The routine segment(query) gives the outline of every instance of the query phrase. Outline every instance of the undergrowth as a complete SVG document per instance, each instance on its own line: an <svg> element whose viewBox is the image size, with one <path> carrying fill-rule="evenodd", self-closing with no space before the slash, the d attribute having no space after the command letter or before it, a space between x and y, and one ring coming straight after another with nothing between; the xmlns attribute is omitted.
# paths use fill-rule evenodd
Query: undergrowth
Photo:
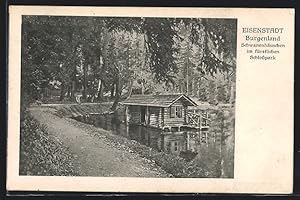
<svg viewBox="0 0 300 200"><path fill-rule="evenodd" d="M29 114L31 113L24 111L21 116L21 124L20 147L20 162L19 175L33 175L54 176L52 175L61 176L75 176L79 174L72 163L73 158L72 155L63 145L58 139L53 136L48 134L46 127L42 125Z"/></svg>

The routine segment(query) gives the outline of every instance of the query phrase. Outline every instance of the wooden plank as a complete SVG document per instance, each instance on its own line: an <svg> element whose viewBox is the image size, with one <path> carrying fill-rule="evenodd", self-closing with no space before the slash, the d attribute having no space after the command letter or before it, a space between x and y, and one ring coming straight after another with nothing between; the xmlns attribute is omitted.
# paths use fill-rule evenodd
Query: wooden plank
<svg viewBox="0 0 300 200"><path fill-rule="evenodd" d="M183 125L184 121L183 118L168 118L170 119L166 119L165 118L164 123L165 126L176 125Z"/></svg>
<svg viewBox="0 0 300 200"><path fill-rule="evenodd" d="M184 117L183 115L184 119L184 124L187 124L187 106L184 106L183 110L184 108Z"/></svg>
<svg viewBox="0 0 300 200"><path fill-rule="evenodd" d="M161 114L160 112L161 116L161 127L165 126L164 125L164 108L161 108Z"/></svg>
<svg viewBox="0 0 300 200"><path fill-rule="evenodd" d="M153 104L149 103L150 104L144 103L125 103L121 102L121 104L125 105L138 106L146 106L151 107L149 106L154 107L159 107L157 108L162 107L168 107L168 105L157 104Z"/></svg>
<svg viewBox="0 0 300 200"><path fill-rule="evenodd" d="M128 120L130 124L139 124L141 121L141 114L137 107L135 106L130 106L129 109L129 115Z"/></svg>
<svg viewBox="0 0 300 200"><path fill-rule="evenodd" d="M178 101L174 103L173 102L172 106L183 106L183 103L180 101Z"/></svg>

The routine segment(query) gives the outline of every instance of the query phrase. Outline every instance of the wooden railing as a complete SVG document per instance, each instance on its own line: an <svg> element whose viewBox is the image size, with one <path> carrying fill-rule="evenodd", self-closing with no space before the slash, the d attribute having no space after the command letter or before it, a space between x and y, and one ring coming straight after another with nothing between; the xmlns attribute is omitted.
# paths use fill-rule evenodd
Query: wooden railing
<svg viewBox="0 0 300 200"><path fill-rule="evenodd" d="M207 113L203 114L202 113L188 112L187 115L187 124L193 126L201 128L208 128L209 126L209 122L210 120Z"/></svg>

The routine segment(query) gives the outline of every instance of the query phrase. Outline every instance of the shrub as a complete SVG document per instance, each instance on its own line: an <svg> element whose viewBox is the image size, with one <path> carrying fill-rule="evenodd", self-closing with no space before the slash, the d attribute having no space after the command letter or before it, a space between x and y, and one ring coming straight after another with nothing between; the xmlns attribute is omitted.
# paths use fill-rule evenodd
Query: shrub
<svg viewBox="0 0 300 200"><path fill-rule="evenodd" d="M20 154L20 158L19 171L20 175L36 175L51 176L55 175L60 176L70 176L78 174L72 162L72 156L67 149L63 147L62 143L54 137L48 134L46 127L38 123L29 113L25 111L21 116Z"/></svg>

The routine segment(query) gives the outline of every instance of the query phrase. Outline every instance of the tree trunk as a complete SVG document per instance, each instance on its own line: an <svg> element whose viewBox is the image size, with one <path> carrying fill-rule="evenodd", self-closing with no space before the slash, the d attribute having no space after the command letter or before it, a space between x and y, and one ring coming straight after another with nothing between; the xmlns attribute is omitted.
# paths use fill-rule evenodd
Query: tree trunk
<svg viewBox="0 0 300 200"><path fill-rule="evenodd" d="M194 90L194 96L197 97L198 93L198 79L195 78L194 81L194 87L195 85Z"/></svg>
<svg viewBox="0 0 300 200"><path fill-rule="evenodd" d="M67 95L69 99L71 96L72 85L70 84L68 84L68 90Z"/></svg>
<svg viewBox="0 0 300 200"><path fill-rule="evenodd" d="M187 57L186 70L186 93L188 96L189 92L189 60Z"/></svg>
<svg viewBox="0 0 300 200"><path fill-rule="evenodd" d="M62 82L61 86L60 99L58 100L63 101L64 100L65 94L65 84L63 83Z"/></svg>
<svg viewBox="0 0 300 200"><path fill-rule="evenodd" d="M214 99L214 100L216 103L216 105L219 103L218 98L217 99L219 91L218 88L218 83L216 80L215 86Z"/></svg>
<svg viewBox="0 0 300 200"><path fill-rule="evenodd" d="M234 104L235 102L235 95L234 94L235 90L234 85L235 83L230 81L229 77L228 79L229 89L230 90L229 93L229 102L230 104Z"/></svg>
<svg viewBox="0 0 300 200"><path fill-rule="evenodd" d="M115 90L115 84L113 83L111 87L111 98L115 97L114 96Z"/></svg>
<svg viewBox="0 0 300 200"><path fill-rule="evenodd" d="M192 83L191 92L191 96L195 95L194 94L195 88L195 80L193 77L191 81Z"/></svg>
<svg viewBox="0 0 300 200"><path fill-rule="evenodd" d="M130 82L128 95L127 99L131 97L133 88L133 81L131 78Z"/></svg>
<svg viewBox="0 0 300 200"><path fill-rule="evenodd" d="M72 85L71 94L71 98L74 98L75 97L74 92L75 94L75 81L72 81Z"/></svg>
<svg viewBox="0 0 300 200"><path fill-rule="evenodd" d="M199 78L198 81L198 93L197 91L198 94L198 98L202 97L201 96L201 78Z"/></svg>
<svg viewBox="0 0 300 200"><path fill-rule="evenodd" d="M188 96L189 92L189 78L188 69L188 65L187 63L187 68L186 81L186 93Z"/></svg>
<svg viewBox="0 0 300 200"><path fill-rule="evenodd" d="M234 104L235 100L234 93L234 87L232 83L230 86L230 93L229 102L230 104Z"/></svg>
<svg viewBox="0 0 300 200"><path fill-rule="evenodd" d="M180 93L184 93L184 81L181 81L180 84Z"/></svg>
<svg viewBox="0 0 300 200"><path fill-rule="evenodd" d="M102 57L103 61L103 65L101 70L102 76L105 75L106 67L107 69L108 59L109 59L107 55L108 44L109 36L108 28L104 27L103 36L103 47L102 52L103 56ZM98 93L98 100L103 100L104 84L103 78L102 77L101 82L100 89ZM101 55L98 59L101 60ZM100 65L101 63L101 61L100 61Z"/></svg>
<svg viewBox="0 0 300 200"><path fill-rule="evenodd" d="M99 101L103 100L103 95L104 87L104 83L101 79L100 82L100 88L98 92L98 100L101 100Z"/></svg>
<svg viewBox="0 0 300 200"><path fill-rule="evenodd" d="M220 152L220 177L223 177L224 175L224 162L222 148L223 143L225 143L225 135L224 131L225 121L224 123L225 119L223 113L221 116L222 123L221 121L221 137Z"/></svg>
<svg viewBox="0 0 300 200"><path fill-rule="evenodd" d="M111 108L112 111L115 111L117 108L120 98L121 93L120 88L120 81L119 74L117 74L116 87L116 94L114 102Z"/></svg>
<svg viewBox="0 0 300 200"><path fill-rule="evenodd" d="M143 96L144 94L144 89L145 91L144 84L144 80L142 80L141 85L141 92Z"/></svg>
<svg viewBox="0 0 300 200"><path fill-rule="evenodd" d="M83 87L83 99L86 99L87 97L87 66L85 65L83 65L84 76Z"/></svg>

